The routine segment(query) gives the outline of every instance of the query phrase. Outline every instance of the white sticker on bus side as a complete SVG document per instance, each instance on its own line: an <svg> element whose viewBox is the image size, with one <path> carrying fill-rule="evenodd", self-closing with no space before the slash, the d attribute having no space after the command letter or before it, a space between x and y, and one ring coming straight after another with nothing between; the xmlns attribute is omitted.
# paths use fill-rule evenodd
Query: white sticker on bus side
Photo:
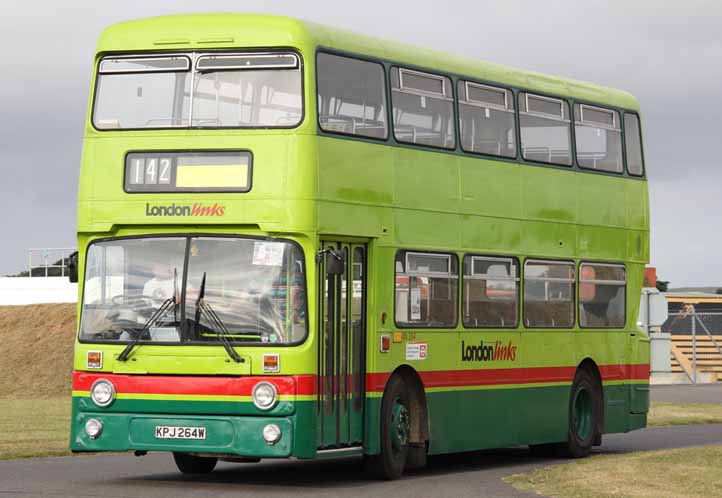
<svg viewBox="0 0 722 498"><path fill-rule="evenodd" d="M425 360L427 357L427 343L406 343L406 360Z"/></svg>
<svg viewBox="0 0 722 498"><path fill-rule="evenodd" d="M254 242L253 265L274 266L282 266L285 245L283 243L267 242Z"/></svg>

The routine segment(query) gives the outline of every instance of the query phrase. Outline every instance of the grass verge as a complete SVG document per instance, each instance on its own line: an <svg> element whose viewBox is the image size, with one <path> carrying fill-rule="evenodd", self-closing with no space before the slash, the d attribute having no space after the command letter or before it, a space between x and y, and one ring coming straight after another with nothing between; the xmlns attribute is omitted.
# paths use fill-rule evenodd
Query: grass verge
<svg viewBox="0 0 722 498"><path fill-rule="evenodd" d="M722 496L722 473L719 468L722 457L722 446L706 446L660 451L631 453L623 455L600 455L566 464L536 470L529 473L512 475L503 480L519 489L527 491L532 490L544 496L560 498L705 498Z"/></svg>
<svg viewBox="0 0 722 498"><path fill-rule="evenodd" d="M57 456L70 454L68 447L71 410L70 398L66 397L30 400L26 399L14 399L0 398L0 460L17 458L47 456Z"/></svg>
<svg viewBox="0 0 722 498"><path fill-rule="evenodd" d="M648 426L661 426L722 423L722 404L683 403L656 402L652 402L648 416Z"/></svg>

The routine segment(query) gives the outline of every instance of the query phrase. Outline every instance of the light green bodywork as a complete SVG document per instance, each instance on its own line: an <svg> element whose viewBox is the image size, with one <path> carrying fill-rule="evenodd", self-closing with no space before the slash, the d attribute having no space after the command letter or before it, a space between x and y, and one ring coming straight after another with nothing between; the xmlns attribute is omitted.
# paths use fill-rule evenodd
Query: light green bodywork
<svg viewBox="0 0 722 498"><path fill-rule="evenodd" d="M418 371L576 366L588 357L598 365L649 364L648 339L635 327L644 267L650 256L647 180L465 155L458 151L442 151L360 139L331 137L318 131L315 104L315 53L318 47L445 73L455 79L460 76L636 112L640 108L635 98L625 92L387 42L288 18L268 16L217 14L161 17L121 23L105 29L98 42L96 61L104 54L282 47L297 49L303 57L304 120L292 130L186 130L96 131L91 124L92 94L88 108L79 186L78 233L81 283L87 245L97 238L166 233L201 233L259 235L291 239L301 244L306 258L310 335L302 345L293 347L236 347L248 363L228 363L222 346L140 346L131 365L113 360L124 347L76 343L74 369L85 370L85 351L103 349L107 360L102 371L140 374L261 375L261 354L270 349L281 354L282 375L317 373L318 328L315 255L321 239L354 241L368 243L367 372L391 372L405 364ZM528 330L522 327L504 330L431 329L404 331L402 344L393 343L389 354L378 353L379 336L394 333L394 257L398 248L456 252L460 260L465 252L498 255L623 263L627 266L627 318L624 330ZM430 431L429 452L434 453L563 440L566 436L569 381L550 385L427 390ZM134 150L208 150L239 147L253 151L253 187L249 193L126 194L123 190L123 163L126 152ZM645 425L647 381L605 381L606 432L626 431ZM460 340L468 342L511 340L519 345L517 361L475 365L459 361ZM226 216L207 218L147 218L144 212L146 203L223 203ZM316 447L315 401L298 402L303 427L294 427L294 445L270 456L314 456ZM380 393L368 392L364 451L378 453ZM427 342L430 356L422 362L405 360L405 341ZM123 440L73 449L82 450L164 449L148 444L135 447ZM76 398L72 439L82 438L82 421L87 415ZM143 413L142 403L128 411Z"/></svg>

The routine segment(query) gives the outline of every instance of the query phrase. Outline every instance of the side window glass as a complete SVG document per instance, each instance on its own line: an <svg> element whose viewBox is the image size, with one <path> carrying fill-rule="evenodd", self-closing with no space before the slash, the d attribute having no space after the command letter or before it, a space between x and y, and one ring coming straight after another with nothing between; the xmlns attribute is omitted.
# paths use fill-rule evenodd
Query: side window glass
<svg viewBox="0 0 722 498"><path fill-rule="evenodd" d="M451 149L455 148L455 133L453 115L453 99L451 83L450 79L446 77L397 67L392 67L390 74L392 93L392 101L394 136L399 142Z"/></svg>
<svg viewBox="0 0 722 498"><path fill-rule="evenodd" d="M520 120L522 154L524 159L539 162L568 166L572 165L571 150L569 108L566 101L522 92L519 96Z"/></svg>
<svg viewBox="0 0 722 498"><path fill-rule="evenodd" d="M386 101L384 68L381 64L319 52L317 59L318 113L320 126L323 131L382 139L387 139Z"/></svg>
<svg viewBox="0 0 722 498"><path fill-rule="evenodd" d="M562 328L570 328L574 326L575 272L575 264L568 262L532 260L526 260L524 267L524 322L527 327Z"/></svg>
<svg viewBox="0 0 722 498"><path fill-rule="evenodd" d="M624 119L625 146L626 148L627 164L628 174L636 176L642 176L644 172L644 166L642 150L641 135L639 119L637 115L625 112Z"/></svg>
<svg viewBox="0 0 722 498"><path fill-rule="evenodd" d="M459 125L461 137L461 147L465 152L480 153L504 157L516 157L516 151L514 107L514 101L512 92L505 89L459 80L457 87L457 93L459 101Z"/></svg>
<svg viewBox="0 0 722 498"><path fill-rule="evenodd" d="M413 252L409 251L398 251L395 262L395 317L397 326L426 327L455 327L457 319L458 263L455 255L451 254Z"/></svg>
<svg viewBox="0 0 722 498"><path fill-rule="evenodd" d="M580 267L579 304L580 325L584 327L597 328L621 328L625 326L626 313L626 271L624 265L598 264L582 263Z"/></svg>
<svg viewBox="0 0 722 498"><path fill-rule="evenodd" d="M577 160L580 167L590 169L619 173L623 173L623 166L621 136L621 125L618 111L596 107L584 104L575 104L575 131Z"/></svg>
<svg viewBox="0 0 722 498"><path fill-rule="evenodd" d="M472 255L465 255L463 261L462 313L463 325L468 328L501 327L517 327L519 293L518 264L514 258L496 258Z"/></svg>

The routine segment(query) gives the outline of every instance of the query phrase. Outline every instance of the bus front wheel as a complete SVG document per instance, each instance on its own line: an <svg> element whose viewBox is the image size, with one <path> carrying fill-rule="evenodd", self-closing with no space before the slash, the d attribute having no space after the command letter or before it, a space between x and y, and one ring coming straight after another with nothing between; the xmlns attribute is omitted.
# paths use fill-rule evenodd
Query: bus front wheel
<svg viewBox="0 0 722 498"><path fill-rule="evenodd" d="M217 463L218 459L213 457L201 457L185 453L174 452L173 455L177 468L184 474L205 474L213 471Z"/></svg>
<svg viewBox="0 0 722 498"><path fill-rule="evenodd" d="M409 406L409 395L404 381L399 375L395 375L390 380L387 386L382 399L381 410L380 436L381 450L380 454L367 456L365 462L368 471L376 478L391 480L401 476L405 468L409 450L409 435L411 426Z"/></svg>

